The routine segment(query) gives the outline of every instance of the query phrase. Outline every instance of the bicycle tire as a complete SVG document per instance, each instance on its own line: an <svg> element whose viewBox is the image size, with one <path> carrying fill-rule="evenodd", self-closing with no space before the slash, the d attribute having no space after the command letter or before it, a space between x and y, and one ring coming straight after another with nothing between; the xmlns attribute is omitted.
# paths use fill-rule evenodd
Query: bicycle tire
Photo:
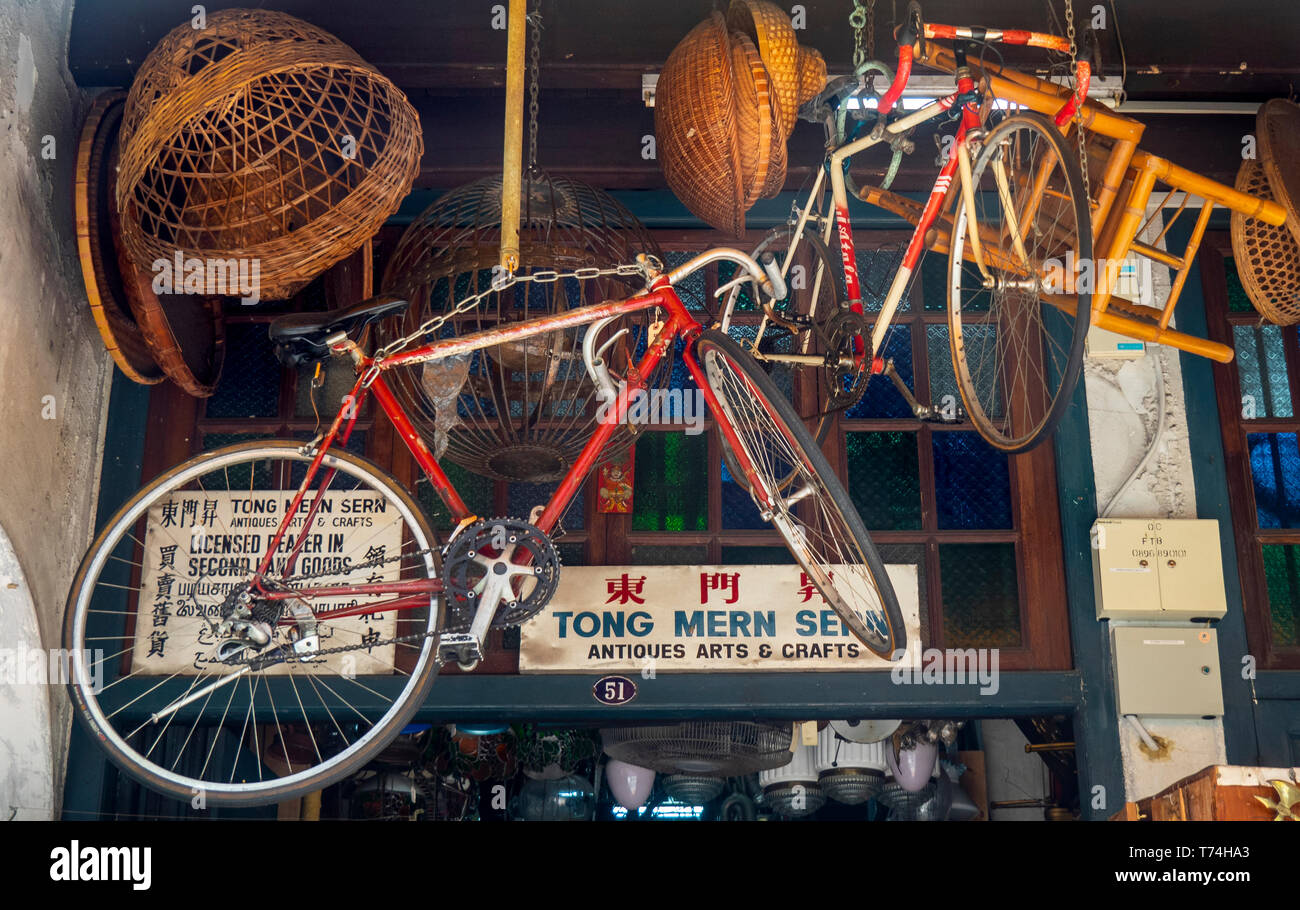
<svg viewBox="0 0 1300 910"><path fill-rule="evenodd" d="M248 743L244 738L250 727L247 717L234 745L236 754L229 783L190 777L174 770L200 723L195 719L171 771L142 755L126 741L139 730L125 736L111 724L111 704L101 705L87 657L95 640L87 637L88 614L119 612L91 608L105 566L111 560L127 561L113 554L120 545L133 554L144 542L133 531L164 496L193 491L192 483L209 471L222 470L229 481L231 467L273 459L282 460L286 466L309 463L313 454L302 454L302 442L288 440L259 440L225 447L194 457L164 473L141 489L111 517L84 556L70 589L64 623L63 643L73 658L68 686L75 713L84 729L103 747L114 764L133 779L162 794L186 801L202 791L205 803L226 806L254 806L280 802L322 789L358 771L396 737L425 699L440 668L437 656L437 635L423 637L414 666L390 708L356 741L315 768L295 772L279 714L272 711L290 773L271 781L261 780L262 769L271 767L260 761L270 754L270 748L256 752L259 781L233 783L234 772ZM423 550L434 546L433 532L417 501L392 477L371 462L342 450L331 450L324 455L321 468L348 472L366 483L394 506L403 524L403 552L408 536L414 549ZM440 631L443 623L444 598L433 596L425 618L417 621L425 630ZM418 569L435 577L441 571L437 551L419 555ZM250 680L249 702L253 728L252 743L258 745L256 729L259 725L254 704L259 694ZM211 737L210 762L217 738L227 734L224 716ZM308 722L306 727L318 757L322 756ZM133 642L135 632L123 632L115 638ZM258 474L252 466L248 470L250 491ZM287 676L292 680L293 660L287 662ZM324 707L336 727L341 726L328 707ZM238 488L227 483L226 491L243 490L242 480ZM144 605L138 605L135 616L143 615ZM271 698L271 686L268 682L264 697ZM153 687L165 686L176 674ZM212 493L200 481L204 496ZM228 689L241 688L237 679ZM164 727L154 745L167 733ZM116 595L128 603L128 594ZM344 723L356 725L349 715Z"/></svg>
<svg viewBox="0 0 1300 910"><path fill-rule="evenodd" d="M764 371L735 341L717 330L706 330L697 337L690 350L725 413L716 416L729 422L764 487L761 498L769 504L771 520L800 566L854 635L872 652L891 661L900 658L907 647L907 633L892 583L862 521L827 460L792 407ZM806 522L785 503L776 474L792 474L805 482L790 498L804 501L819 493L815 512L808 501L800 508L815 515L814 522ZM840 563L818 558L810 550L823 540L834 542L839 555L848 557ZM759 433L776 430L774 451L762 453ZM830 565L851 567L850 577L864 582L856 586L844 581L845 572L840 569L838 582ZM864 606L871 608L866 619L857 612ZM744 474L736 479L744 485Z"/></svg>
<svg viewBox="0 0 1300 910"><path fill-rule="evenodd" d="M1032 293L1024 288L985 288L979 271L967 253L967 210L959 197L950 242L947 319L954 373L966 413L981 436L992 446L1009 454L1023 453L1049 438L1063 415L1079 379L1090 318L1091 294L1079 291L1061 294L1062 306L1043 302L1048 286L1040 276L1056 262L1063 267L1069 253L1078 261L1091 261L1093 252L1091 221L1077 157L1057 128L1038 114L1022 113L1008 118L988 133L971 167L980 234L985 248L995 238L999 251L985 261L996 282L1026 280L1025 271L1031 271L1039 285ZM998 202L996 174L990 166L996 154L1006 167L1013 206L1028 204L1034 198L1034 178L1044 161L1048 170L1033 218L1026 221L1024 210L1017 208L1017 220L1027 262L1017 252ZM1000 349L1024 339L1024 349L1003 359ZM1012 326L1025 325L1012 331L1004 330L1004 317ZM1056 215L1049 225L1044 212ZM1039 383L1030 373L1037 368ZM1074 316L1067 312L1072 299Z"/></svg>

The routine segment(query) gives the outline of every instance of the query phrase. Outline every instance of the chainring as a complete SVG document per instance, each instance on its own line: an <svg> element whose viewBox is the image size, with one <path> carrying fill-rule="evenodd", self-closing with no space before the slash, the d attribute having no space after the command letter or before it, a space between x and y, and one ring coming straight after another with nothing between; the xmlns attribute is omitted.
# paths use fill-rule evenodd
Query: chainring
<svg viewBox="0 0 1300 910"><path fill-rule="evenodd" d="M826 353L825 375L829 410L840 410L850 408L860 400L865 391L870 375L869 370L846 366L839 361L842 356L856 358L859 343L865 351L870 345L869 327L863 315L851 310L846 309L832 317L818 330L823 347Z"/></svg>
<svg viewBox="0 0 1300 910"><path fill-rule="evenodd" d="M560 572L560 558L555 546L543 531L526 521L514 518L493 518L479 521L464 529L451 543L444 554L442 572L446 604L446 632L462 632L469 629L477 609L477 593L491 568L492 562L503 554L513 562L518 562L521 548L529 555L527 562L534 570L532 576L521 576L512 584L516 599L512 601L504 600L498 605L491 628L506 628L521 625L544 608L555 592Z"/></svg>

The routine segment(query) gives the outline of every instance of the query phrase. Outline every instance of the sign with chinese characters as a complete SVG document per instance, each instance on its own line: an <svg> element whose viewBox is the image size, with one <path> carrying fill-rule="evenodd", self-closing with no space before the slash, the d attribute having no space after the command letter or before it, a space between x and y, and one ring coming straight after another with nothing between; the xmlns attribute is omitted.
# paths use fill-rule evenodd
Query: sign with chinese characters
<svg viewBox="0 0 1300 910"><path fill-rule="evenodd" d="M524 673L581 672L602 673L696 671L876 670L900 666L870 653L845 626L798 566L744 566L708 566L564 567L556 593L547 609L521 627L520 671ZM902 665L917 666L920 652L919 596L915 565L891 565L886 568L898 596L909 643Z"/></svg>
<svg viewBox="0 0 1300 910"><path fill-rule="evenodd" d="M216 666L220 673L211 625L220 622L222 603L233 589L247 579L266 554L296 493L292 491L256 491L248 492L179 492L148 510L135 625L132 672L150 674L198 673ZM398 561L353 572L350 567L396 555L401 549L404 522L393 507L378 492L325 492L308 529L303 527L315 497L307 495L272 558L272 574L282 571L300 539L306 535L293 572L321 585L397 580L400 570ZM326 610L358 605L356 597L315 600L321 649L386 640L394 636L397 612L358 615L329 621ZM360 675L392 673L394 645L368 646L313 660L334 670ZM287 626L276 629L276 639L283 642ZM283 663L268 672L289 672L291 668ZM301 663L291 669L302 672Z"/></svg>

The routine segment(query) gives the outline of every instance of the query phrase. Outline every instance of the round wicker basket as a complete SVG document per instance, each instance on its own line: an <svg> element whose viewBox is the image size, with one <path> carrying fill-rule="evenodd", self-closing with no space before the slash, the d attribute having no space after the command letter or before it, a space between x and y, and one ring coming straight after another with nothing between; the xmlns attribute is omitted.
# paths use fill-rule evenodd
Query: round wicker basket
<svg viewBox="0 0 1300 910"><path fill-rule="evenodd" d="M1233 212L1230 221L1230 233L1238 275L1255 308L1270 322L1280 325L1288 325L1300 322L1300 248L1287 224L1277 226ZM1275 198L1262 162L1247 159L1242 162L1235 184L1238 191L1272 201Z"/></svg>
<svg viewBox="0 0 1300 910"><path fill-rule="evenodd" d="M285 299L374 234L410 190L424 148L417 115L402 92L335 37L290 15L262 10L224 10L209 15L205 30L183 24L166 35L143 62L129 93L121 133L121 161L117 189L125 249L142 270L176 253L208 260L237 258L259 261L261 299Z"/></svg>

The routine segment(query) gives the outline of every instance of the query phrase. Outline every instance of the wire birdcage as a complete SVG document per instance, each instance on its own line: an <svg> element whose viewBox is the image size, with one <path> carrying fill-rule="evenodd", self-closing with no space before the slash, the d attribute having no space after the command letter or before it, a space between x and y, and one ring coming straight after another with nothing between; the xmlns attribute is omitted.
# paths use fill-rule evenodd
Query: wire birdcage
<svg viewBox="0 0 1300 910"><path fill-rule="evenodd" d="M560 479L569 468L595 427L600 402L582 359L583 328L554 331L451 358L393 371L393 388L419 429L433 442L434 453L476 473L507 481L538 482ZM416 331L426 321L490 286L499 273L502 177L488 177L449 192L422 212L405 232L385 270L382 289L412 301L406 313L382 323L378 342L385 344ZM590 267L606 268L634 262L638 253L658 255L658 248L639 221L611 195L584 183L531 170L523 179L520 233L520 277L551 269L563 273ZM625 298L643 290L636 278L606 276L519 283L485 298L480 305L445 322L439 337L459 336L596 303ZM643 352L653 310L625 317L602 336L608 339L621 328L629 329L612 350L611 371L620 376ZM602 455L605 460L620 456L634 437L622 428ZM648 384L653 388L667 375L671 358L666 358Z"/></svg>

